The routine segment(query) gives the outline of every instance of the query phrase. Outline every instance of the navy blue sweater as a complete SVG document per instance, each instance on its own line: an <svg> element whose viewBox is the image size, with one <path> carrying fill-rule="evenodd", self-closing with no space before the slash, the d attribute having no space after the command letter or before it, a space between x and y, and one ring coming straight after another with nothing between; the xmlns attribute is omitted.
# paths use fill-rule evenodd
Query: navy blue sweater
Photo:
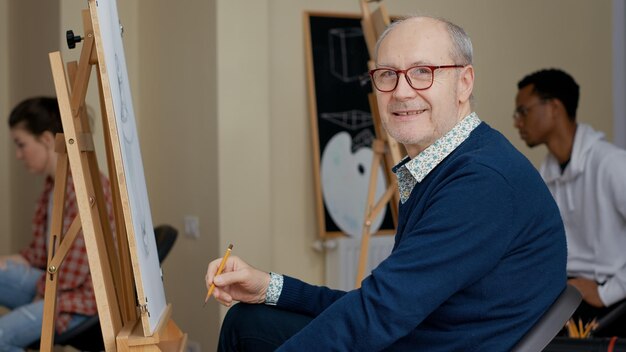
<svg viewBox="0 0 626 352"><path fill-rule="evenodd" d="M400 205L399 222L393 252L363 281L360 289L346 292L310 285L286 275L278 307L311 315L317 318L280 347L280 351L465 351L509 351L534 324L554 301L566 284L566 246L563 225L555 202L536 170L502 135L482 122L460 146L431 171L422 182L416 185L407 201Z"/></svg>

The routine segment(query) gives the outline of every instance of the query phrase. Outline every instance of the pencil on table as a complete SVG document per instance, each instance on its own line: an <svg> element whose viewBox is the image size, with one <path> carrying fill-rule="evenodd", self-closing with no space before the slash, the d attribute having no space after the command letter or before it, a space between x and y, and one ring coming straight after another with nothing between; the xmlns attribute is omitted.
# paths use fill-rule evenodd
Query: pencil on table
<svg viewBox="0 0 626 352"><path fill-rule="evenodd" d="M230 244L227 249L221 261L215 276L217 276L221 274L224 268L226 261L230 254L234 244ZM203 306L204 305L206 305L215 287L215 283L212 283L209 289L205 298Z"/></svg>

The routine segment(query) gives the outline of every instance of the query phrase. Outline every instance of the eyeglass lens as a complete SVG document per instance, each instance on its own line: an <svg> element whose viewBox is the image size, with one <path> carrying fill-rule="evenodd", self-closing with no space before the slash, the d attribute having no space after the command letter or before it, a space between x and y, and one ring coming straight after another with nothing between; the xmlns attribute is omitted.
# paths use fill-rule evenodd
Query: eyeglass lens
<svg viewBox="0 0 626 352"><path fill-rule="evenodd" d="M513 118L516 120L520 118L525 118L530 112L533 108L546 102L545 98L527 106L520 106L515 109L513 114Z"/></svg>

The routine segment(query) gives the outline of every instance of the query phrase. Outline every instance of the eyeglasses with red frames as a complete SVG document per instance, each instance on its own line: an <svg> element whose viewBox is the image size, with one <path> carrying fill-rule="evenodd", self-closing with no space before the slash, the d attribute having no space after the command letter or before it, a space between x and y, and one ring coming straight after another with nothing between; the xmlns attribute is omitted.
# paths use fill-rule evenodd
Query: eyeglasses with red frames
<svg viewBox="0 0 626 352"><path fill-rule="evenodd" d="M424 90L429 88L433 85L435 71L439 69L458 68L462 68L466 65L441 65L437 66L425 65L416 65L403 70L398 70L387 68L378 68L369 71L369 74L376 89L382 92L390 92L396 89L399 79L400 74L404 74L406 80L410 87L416 90Z"/></svg>

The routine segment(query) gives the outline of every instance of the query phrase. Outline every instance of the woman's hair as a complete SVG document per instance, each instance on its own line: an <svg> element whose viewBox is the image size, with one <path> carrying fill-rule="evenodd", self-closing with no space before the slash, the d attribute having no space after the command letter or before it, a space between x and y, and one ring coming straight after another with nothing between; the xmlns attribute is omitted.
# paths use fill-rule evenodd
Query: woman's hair
<svg viewBox="0 0 626 352"><path fill-rule="evenodd" d="M52 97L33 97L25 100L18 104L12 111L9 116L8 124L11 129L19 127L25 129L37 137L48 131L54 134L63 132L61 119L57 99Z"/></svg>

